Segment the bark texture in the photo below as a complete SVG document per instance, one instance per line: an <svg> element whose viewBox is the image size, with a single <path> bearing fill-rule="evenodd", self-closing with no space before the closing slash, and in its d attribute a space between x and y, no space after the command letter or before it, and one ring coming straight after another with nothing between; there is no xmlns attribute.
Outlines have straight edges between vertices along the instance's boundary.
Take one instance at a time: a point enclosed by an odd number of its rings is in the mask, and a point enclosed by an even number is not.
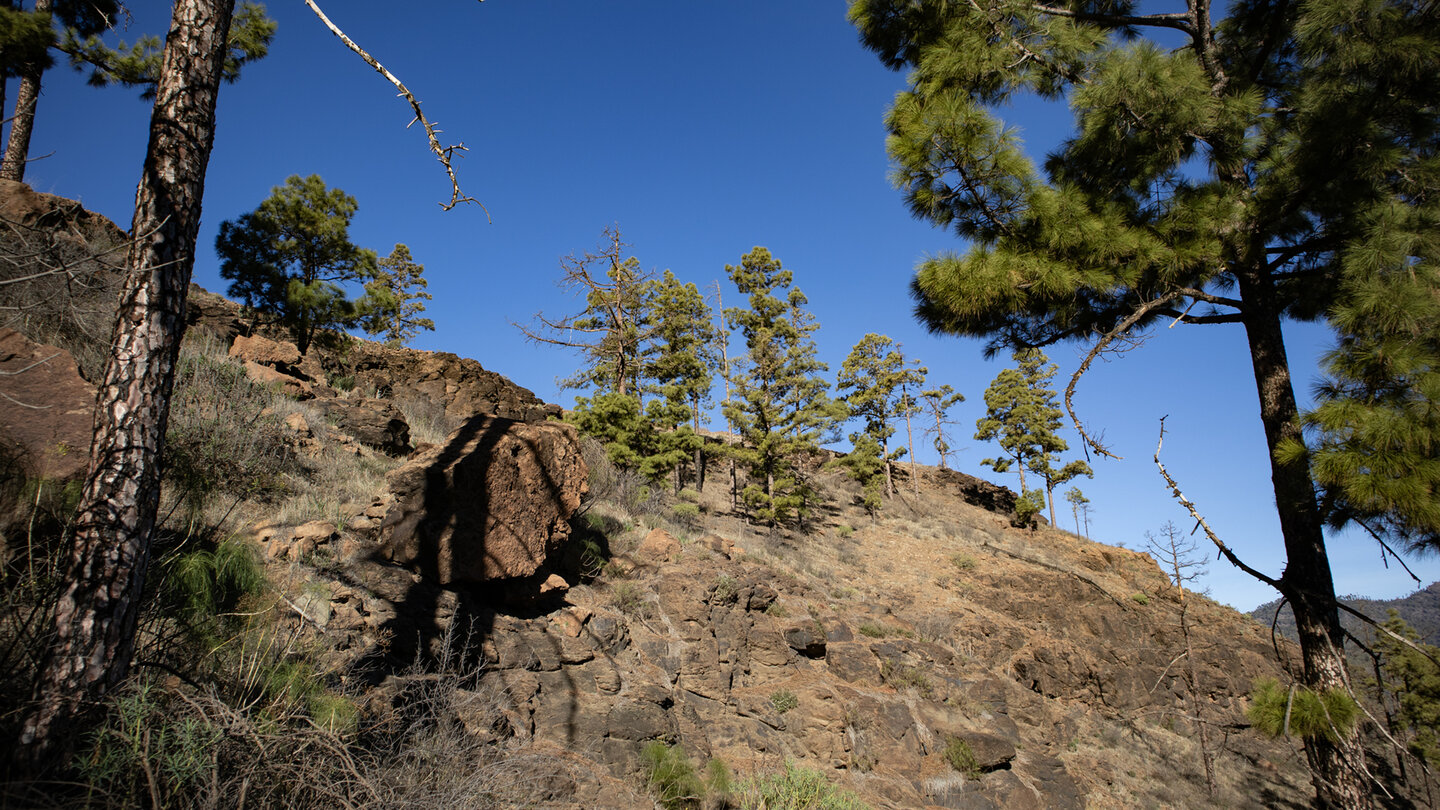
<svg viewBox="0 0 1440 810"><path fill-rule="evenodd" d="M42 65L34 65L21 77L16 96L16 104L4 155L0 160L0 179L23 181L29 148L44 69ZM53 0L36 0L33 10L38 13L48 13L52 8ZM3 99L0 99L0 110L3 110Z"/></svg>
<svg viewBox="0 0 1440 810"><path fill-rule="evenodd" d="M1313 690L1350 689L1332 576L1312 479L1304 464L1283 465L1271 454L1272 479L1287 561L1279 587L1292 606L1303 658L1302 683ZM1267 444L1272 450L1287 439L1301 439L1300 419L1284 345L1279 312L1269 280L1260 274L1239 273L1238 278L1246 307L1245 324ZM1305 749L1317 795L1317 805L1323 808L1370 808L1373 803L1362 766L1363 753L1355 730L1334 743L1324 739L1307 739Z"/></svg>
<svg viewBox="0 0 1440 810"><path fill-rule="evenodd" d="M213 141L216 99L235 0L176 0L151 122L149 142L131 230L132 238L110 359L98 395L90 468L82 497L65 590L55 610L55 637L39 673L33 710L25 720L21 743L32 763L55 745L56 731L88 700L93 700L125 677L128 669L158 504L160 456L166 425L200 218L205 174Z"/></svg>

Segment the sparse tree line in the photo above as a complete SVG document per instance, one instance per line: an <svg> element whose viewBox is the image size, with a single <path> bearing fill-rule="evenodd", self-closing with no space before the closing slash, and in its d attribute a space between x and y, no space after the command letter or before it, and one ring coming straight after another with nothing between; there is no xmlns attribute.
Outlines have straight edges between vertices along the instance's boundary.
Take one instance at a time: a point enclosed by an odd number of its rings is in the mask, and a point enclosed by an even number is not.
<svg viewBox="0 0 1440 810"><path fill-rule="evenodd" d="M556 318L539 312L530 324L515 324L531 341L576 350L583 366L560 385L584 391L567 418L604 445L611 462L658 482L667 480L677 493L689 482L702 489L712 459L729 467L731 506L764 523L803 525L820 497L814 484L823 445L839 442L847 424L858 422L861 429L848 434L850 450L832 462L861 486L863 507L874 514L897 492L894 463L915 456L916 433L929 438L943 468L953 456L951 407L965 399L948 384L927 388L928 370L886 335L867 333L846 356L833 387L822 375L829 369L818 357L815 336L820 327L793 275L766 247L756 247L724 271L744 303L726 308L718 279L709 297L694 283L644 269L614 228L608 228L597 250L563 259L560 286L585 302L581 311ZM1014 355L1021 368L1004 370L986 392L987 414L978 421L975 439L997 439L1009 457L981 462L1002 473L1014 466L1021 478L1020 517L1027 522L1048 503L1053 524L1055 487L1092 471L1082 460L1056 466L1069 445L1057 435L1062 416L1048 383L1056 370L1037 349ZM706 444L702 424L718 378L723 384L724 439ZM1044 489L1026 490L1026 471L1044 481ZM1089 501L1074 488L1069 501L1077 510ZM918 495L919 478L912 465L910 480ZM903 424L904 442L895 440Z"/></svg>

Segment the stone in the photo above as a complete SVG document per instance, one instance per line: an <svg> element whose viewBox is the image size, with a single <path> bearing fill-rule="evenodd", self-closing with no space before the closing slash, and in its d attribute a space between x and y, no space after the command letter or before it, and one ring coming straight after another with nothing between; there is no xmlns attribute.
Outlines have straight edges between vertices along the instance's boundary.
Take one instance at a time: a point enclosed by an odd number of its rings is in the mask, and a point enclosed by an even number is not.
<svg viewBox="0 0 1440 810"><path fill-rule="evenodd" d="M662 529L657 528L651 530L636 549L634 556L641 562L655 564L672 561L680 554L681 548L679 541L672 535Z"/></svg>
<svg viewBox="0 0 1440 810"><path fill-rule="evenodd" d="M882 684L879 662L866 644L855 643L828 643L825 658L829 671L837 677L847 682L862 685L878 686Z"/></svg>
<svg viewBox="0 0 1440 810"><path fill-rule="evenodd" d="M310 383L270 367L250 361L244 361L243 365L248 377L258 385L275 387L282 393L298 400L306 400L315 398L315 391Z"/></svg>
<svg viewBox="0 0 1440 810"><path fill-rule="evenodd" d="M825 637L818 632L814 621L791 626L784 630L783 634L786 642L792 649L808 658L815 659L825 658L827 641Z"/></svg>
<svg viewBox="0 0 1440 810"><path fill-rule="evenodd" d="M393 500L378 532L383 555L392 561L416 568L437 584L477 584L535 575L569 538L570 522L586 489L587 469L581 456L578 432L573 426L558 422L528 424L481 414L466 421L444 444L418 453L386 477Z"/></svg>
<svg viewBox="0 0 1440 810"><path fill-rule="evenodd" d="M357 400L327 398L318 401L327 418L333 422L338 430L352 436L362 444L393 456L405 455L411 451L410 440L410 428L403 415L393 404L381 400L371 399Z"/></svg>
<svg viewBox="0 0 1440 810"><path fill-rule="evenodd" d="M32 342L14 329L0 327L0 451L20 463L14 465L31 476L59 482L81 479L87 468L92 436L96 389L82 378L70 353L54 347Z"/></svg>

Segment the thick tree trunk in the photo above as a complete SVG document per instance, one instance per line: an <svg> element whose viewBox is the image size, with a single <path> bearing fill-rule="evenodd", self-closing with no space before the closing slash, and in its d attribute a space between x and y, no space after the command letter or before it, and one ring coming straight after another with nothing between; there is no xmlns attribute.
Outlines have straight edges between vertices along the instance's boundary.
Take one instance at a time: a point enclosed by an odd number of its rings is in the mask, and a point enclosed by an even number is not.
<svg viewBox="0 0 1440 810"><path fill-rule="evenodd" d="M0 179L23 181L44 69L41 65L34 65L22 76L17 91L15 108L4 156L0 160ZM36 0L33 11L37 13L48 13L52 7L52 0ZM0 115L4 107L0 106Z"/></svg>
<svg viewBox="0 0 1440 810"><path fill-rule="evenodd" d="M1349 688L1341 628L1321 520L1310 473L1305 463L1281 465L1272 451L1285 439L1301 439L1300 422L1284 345L1279 312L1268 280L1251 273L1237 273L1245 306L1245 324L1272 470L1272 481L1288 561L1280 581L1281 590L1292 606L1302 653L1304 686L1317 691ZM1369 784L1360 768L1363 754L1356 729L1335 743L1322 739L1307 739L1305 749L1320 808L1371 808Z"/></svg>
<svg viewBox="0 0 1440 810"><path fill-rule="evenodd" d="M25 719L22 742L33 762L55 744L55 733L86 700L94 699L125 677L129 666L159 496L159 456L162 450L200 218L204 180L214 135L215 105L234 0L176 0L151 122L150 137L131 230L132 240L109 363L98 396L90 469L81 500L66 585L55 612L55 639L41 667L32 714Z"/></svg>

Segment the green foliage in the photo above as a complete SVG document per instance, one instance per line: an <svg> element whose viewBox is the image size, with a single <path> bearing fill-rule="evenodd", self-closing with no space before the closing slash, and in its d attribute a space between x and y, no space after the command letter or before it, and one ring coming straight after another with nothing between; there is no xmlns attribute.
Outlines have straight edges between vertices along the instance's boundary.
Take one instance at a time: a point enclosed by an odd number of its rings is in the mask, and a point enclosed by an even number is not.
<svg viewBox="0 0 1440 810"><path fill-rule="evenodd" d="M788 760L782 772L756 775L742 781L737 791L738 806L744 810L869 810L869 806L852 793L835 786L819 771L798 767Z"/></svg>
<svg viewBox="0 0 1440 810"><path fill-rule="evenodd" d="M200 520L207 504L220 495L239 499L268 500L287 490L285 476L295 468L295 460L284 442L282 418L271 410L276 395L251 381L241 366L212 347L185 343L178 361L166 437L166 450L162 477L168 496L181 504L190 523Z"/></svg>
<svg viewBox="0 0 1440 810"><path fill-rule="evenodd" d="M883 456L882 448L871 435L864 433L855 433L850 436L852 444L851 451L832 462L843 469L847 475L862 486L862 504L872 516L881 508L884 491L886 462Z"/></svg>
<svg viewBox="0 0 1440 810"><path fill-rule="evenodd" d="M1250 695L1251 704L1247 711L1247 716L1258 731L1272 737L1295 735L1305 739L1324 738L1332 742L1349 733L1360 716L1360 707L1345 690L1327 690L1321 693L1297 686L1289 690L1282 687L1275 679L1258 680Z"/></svg>
<svg viewBox="0 0 1440 810"><path fill-rule="evenodd" d="M1374 648L1384 656L1382 673L1399 701L1398 717L1401 727L1408 730L1411 736L1408 748L1432 767L1440 766L1440 669L1428 655L1440 659L1440 648L1419 643L1419 635L1392 609L1384 627L1414 643L1414 648L1382 633L1376 633Z"/></svg>
<svg viewBox="0 0 1440 810"><path fill-rule="evenodd" d="M891 497L889 465L903 454L903 449L891 453L888 442L895 432L892 421L907 414L915 405L909 390L923 385L928 370L907 359L891 338L869 332L854 346L842 365L837 381L837 391L847 392L841 400L848 410L850 417L864 421L863 433L850 436L858 452L862 448L856 436L866 437L864 455L878 457L885 473L886 495ZM878 507L878 498L872 499L871 493L873 477L862 479L855 474L863 467L850 467L851 474L866 487L866 507L873 513Z"/></svg>
<svg viewBox="0 0 1440 810"><path fill-rule="evenodd" d="M1062 423L1062 412L1055 400L1055 392L1047 386L1057 370L1055 364L1046 365L1048 358L1039 349L1021 349L1012 353L1018 368L1002 370L985 391L987 414L977 421L976 440L996 439L1009 458L984 459L980 464L992 467L998 473L1007 471L1014 462L1024 490L1026 470L1040 477L1051 500L1050 517L1054 524L1053 488L1080 475L1092 476L1091 468L1083 461L1073 461L1058 470L1053 467L1055 456L1068 450L1068 444L1056 434Z"/></svg>
<svg viewBox="0 0 1440 810"><path fill-rule="evenodd" d="M967 778L974 780L979 778L981 771L978 761L968 743L963 739L956 737L948 737L943 752L943 756L952 769L967 776Z"/></svg>
<svg viewBox="0 0 1440 810"><path fill-rule="evenodd" d="M883 681L898 690L912 689L922 697L928 699L934 697L934 685L927 673L919 667L907 664L898 664L891 659L884 659L881 666L881 677Z"/></svg>
<svg viewBox="0 0 1440 810"><path fill-rule="evenodd" d="M799 703L798 698L795 693L789 690L778 690L770 695L770 702L773 709L780 714L784 714L798 707Z"/></svg>
<svg viewBox="0 0 1440 810"><path fill-rule="evenodd" d="M1089 516L1092 510L1091 502L1078 487L1071 487L1066 493L1066 501L1072 505L1072 515L1076 521L1076 533L1082 533L1081 526L1083 519L1084 529L1084 534L1088 537Z"/></svg>
<svg viewBox="0 0 1440 810"><path fill-rule="evenodd" d="M260 594L266 585L264 573L254 548L243 540L227 539L215 545L214 549L199 549L186 552L168 564L164 580L166 588L194 627L205 627L214 621L217 613L232 610L241 598Z"/></svg>
<svg viewBox="0 0 1440 810"><path fill-rule="evenodd" d="M0 6L0 81L16 78L35 70L45 71L54 63L48 49L57 41L50 15L11 7L7 4Z"/></svg>
<svg viewBox="0 0 1440 810"><path fill-rule="evenodd" d="M220 276L231 281L229 294L240 299L257 318L272 319L288 328L301 352L305 353L320 329L349 328L362 323L376 303L366 295L354 300L347 298L345 284L374 285L380 276L376 253L352 244L347 228L358 208L356 200L338 189L329 189L317 174L304 178L292 175L252 212L222 224L215 245L221 261Z"/></svg>
<svg viewBox="0 0 1440 810"><path fill-rule="evenodd" d="M698 808L705 793L705 787L693 766L680 748L671 746L659 741L652 741L645 744L641 752L642 765L645 770L649 789L659 805L668 810L680 808Z"/></svg>
<svg viewBox="0 0 1440 810"><path fill-rule="evenodd" d="M1139 605L1144 606L1149 604L1150 600L1147 594L1142 592L1138 592L1131 595L1130 599Z"/></svg>
<svg viewBox="0 0 1440 810"><path fill-rule="evenodd" d="M974 557L970 555L961 553L956 553L950 557L951 564L961 571L972 571L976 566L976 561Z"/></svg>
<svg viewBox="0 0 1440 810"><path fill-rule="evenodd" d="M88 754L75 760L80 772L89 785L115 796L149 796L152 800L169 799L164 805L179 807L183 797L192 793L212 768L211 761L223 735L222 730L194 716L183 714L173 718L161 694L146 682L135 682L112 701L106 719L90 734Z"/></svg>
<svg viewBox="0 0 1440 810"><path fill-rule="evenodd" d="M1023 527L1033 527L1037 515L1043 510L1045 505L1044 494L1041 490L1032 489L1026 491L1016 498L1014 509L1015 513L1015 525Z"/></svg>
<svg viewBox="0 0 1440 810"><path fill-rule="evenodd" d="M114 48L107 46L98 35L100 28L85 32L68 27L58 48L69 55L72 66L78 69L90 68L89 84L100 88L114 84L142 88L142 99L153 99L162 63L163 51L160 36L143 35L132 45L121 42ZM278 25L268 17L262 3L243 2L237 8L232 19L222 76L227 83L237 81L245 64L265 57Z"/></svg>
<svg viewBox="0 0 1440 810"><path fill-rule="evenodd" d="M423 277L424 267L413 260L408 246L397 243L389 256L378 260L376 277L366 285L366 299L370 302L361 324L368 335L381 336L389 346L404 346L421 330L433 331L435 327L433 320L419 316L425 309L424 302L433 298L426 290L428 283Z"/></svg>
<svg viewBox="0 0 1440 810"><path fill-rule="evenodd" d="M813 334L819 327L805 307L807 300L799 289L792 287L792 274L762 246L744 255L739 266L726 265L726 271L741 293L748 296L748 308L725 308L724 315L730 326L740 330L746 344L745 356L735 362L740 371L731 377L732 393L722 409L743 442L726 450L750 471L753 482L741 495L753 515L762 520L779 523L806 517L815 495L802 469L802 460L818 451L821 439L833 430L840 410L827 394L828 384L817 375L828 367L817 359Z"/></svg>
<svg viewBox="0 0 1440 810"><path fill-rule="evenodd" d="M645 592L638 586L629 582L620 582L613 584L612 593L616 608L624 613L641 618L647 618L653 614L653 607L649 601Z"/></svg>

